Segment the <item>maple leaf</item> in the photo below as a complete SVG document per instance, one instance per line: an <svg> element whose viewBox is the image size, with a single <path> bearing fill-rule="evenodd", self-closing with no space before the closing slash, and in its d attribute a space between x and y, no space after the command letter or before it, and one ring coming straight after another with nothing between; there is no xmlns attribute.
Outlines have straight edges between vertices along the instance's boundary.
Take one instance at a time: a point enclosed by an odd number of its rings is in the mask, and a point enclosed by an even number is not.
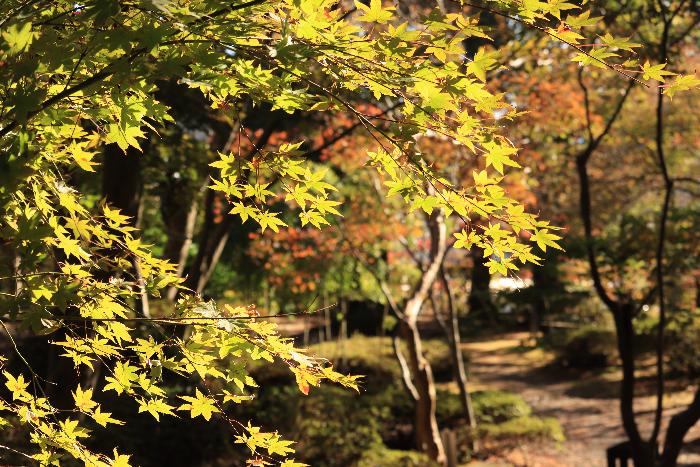
<svg viewBox="0 0 700 467"><path fill-rule="evenodd" d="M109 423L117 425L124 425L125 422L112 418L110 412L101 412L99 405L95 410L90 416L95 420L95 422L104 427Z"/></svg>
<svg viewBox="0 0 700 467"><path fill-rule="evenodd" d="M546 229L539 229L530 237L530 241L535 242L542 251L546 251L548 245L554 248L560 250L564 250L555 242L561 239L561 237L557 235L549 233Z"/></svg>
<svg viewBox="0 0 700 467"><path fill-rule="evenodd" d="M130 146L135 148L141 150L138 140L135 138L143 138L146 136L139 126L127 126L113 123L108 125L105 141L107 144L115 143L125 152Z"/></svg>
<svg viewBox="0 0 700 467"><path fill-rule="evenodd" d="M76 408L83 412L90 412L98 403L92 400L93 389L88 389L83 391L79 385L74 393L72 392L75 403Z"/></svg>
<svg viewBox="0 0 700 467"><path fill-rule="evenodd" d="M484 149L487 151L485 156L486 158L486 166L493 166L502 176L504 173L504 166L521 167L518 163L509 157L517 153L517 149L515 147L503 145L496 142L488 142L483 144Z"/></svg>
<svg viewBox="0 0 700 467"><path fill-rule="evenodd" d="M21 399L26 399L32 396L26 391L26 389L30 383L24 381L24 377L21 373L16 379L15 377L6 371L3 371L3 374L7 380L5 385L12 394L13 400Z"/></svg>
<svg viewBox="0 0 700 467"><path fill-rule="evenodd" d="M172 411L174 407L167 404L164 399L160 398L147 399L149 400L138 398L137 402L139 406L138 413L149 412L158 422L160 419L160 414L176 416Z"/></svg>
<svg viewBox="0 0 700 467"><path fill-rule="evenodd" d="M131 455L125 455L119 454L116 448L113 449L114 458L109 466L114 467L130 467L131 465L129 462Z"/></svg>
<svg viewBox="0 0 700 467"><path fill-rule="evenodd" d="M220 411L216 406L216 401L200 392L199 389L195 389L195 396L178 396L189 403L183 404L177 410L189 410L191 413L191 417L194 418L200 415L207 421L211 419L212 414Z"/></svg>
<svg viewBox="0 0 700 467"><path fill-rule="evenodd" d="M382 7L382 0L371 0L369 6L366 5L359 0L355 0L355 5L357 9L364 12L363 16L357 17L359 21L367 22L386 23L393 17L392 11L396 8L392 7Z"/></svg>
<svg viewBox="0 0 700 467"><path fill-rule="evenodd" d="M656 65L651 65L647 60L642 67L643 75L642 77L644 80L653 79L663 83L665 80L664 76L670 76L676 74L664 69L667 64L663 63Z"/></svg>
<svg viewBox="0 0 700 467"><path fill-rule="evenodd" d="M32 32L32 22L27 22L21 25L15 24L11 25L5 32L2 32L2 36L9 46L9 52L12 54L17 54L23 52L32 42L34 38L34 34Z"/></svg>
<svg viewBox="0 0 700 467"><path fill-rule="evenodd" d="M497 63L498 52L496 51L487 52L485 48L481 47L477 52L472 60L467 64L467 72L472 74L477 77L480 81L485 82L486 80L486 72L494 67Z"/></svg>
<svg viewBox="0 0 700 467"><path fill-rule="evenodd" d="M672 99L675 93L692 89L700 87L700 80L694 75L681 75L668 85L664 87L664 94L666 94Z"/></svg>

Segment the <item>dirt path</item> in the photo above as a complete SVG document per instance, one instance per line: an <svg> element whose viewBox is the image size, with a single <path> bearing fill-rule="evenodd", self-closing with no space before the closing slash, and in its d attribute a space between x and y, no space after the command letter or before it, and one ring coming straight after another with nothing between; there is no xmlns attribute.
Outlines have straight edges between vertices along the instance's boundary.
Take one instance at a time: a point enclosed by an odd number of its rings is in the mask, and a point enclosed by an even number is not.
<svg viewBox="0 0 700 467"><path fill-rule="evenodd" d="M501 460L510 465L547 467L552 466L579 466L584 467L605 466L605 448L624 439L619 417L617 397L619 375L617 371L600 374L584 374L563 369L551 364L552 357L539 350L523 350L522 344L527 338L527 333L516 333L501 336L495 339L465 343L464 347L470 355L472 386L476 389L488 388L506 390L520 394L532 406L534 415L557 418L564 429L568 441L559 446L523 445L503 455ZM652 391L642 388L643 395L638 398L635 406L638 413L642 432L650 433L655 399ZM690 444L679 465L700 466L700 426L695 426L686 439ZM692 394L689 389L672 391L666 401L666 421L671 414L690 401Z"/></svg>

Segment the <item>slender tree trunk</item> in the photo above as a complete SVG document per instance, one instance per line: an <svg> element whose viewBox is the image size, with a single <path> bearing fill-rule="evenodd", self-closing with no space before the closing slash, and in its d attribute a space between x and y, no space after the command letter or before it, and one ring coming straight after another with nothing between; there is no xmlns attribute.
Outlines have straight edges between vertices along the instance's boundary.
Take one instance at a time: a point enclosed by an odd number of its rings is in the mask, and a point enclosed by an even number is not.
<svg viewBox="0 0 700 467"><path fill-rule="evenodd" d="M417 397L415 401L414 418L414 431L415 441L418 449L424 452L432 459L440 463L445 463L445 456L436 416L436 392L432 369L423 352L420 334L415 320L401 321L401 331L407 346L408 358L408 363Z"/></svg>
<svg viewBox="0 0 700 467"><path fill-rule="evenodd" d="M446 297L448 316L448 323L450 334L448 337L448 341L453 362L453 372L455 381L458 386L460 394L460 400L467 425L471 430L472 449L476 451L478 449L477 432L477 424L470 393L468 387L468 382L463 354L461 348L461 337L458 316L454 307L451 291L448 280L443 268L441 266L440 271L440 280L445 291Z"/></svg>
<svg viewBox="0 0 700 467"><path fill-rule="evenodd" d="M161 215L166 228L167 240L164 250L163 257L176 265L176 273L179 277L183 276L186 266L187 259L192 242L194 230L200 203L199 192L203 191L204 187L197 192L193 193L186 183L168 182L161 192ZM177 287L170 287L166 294L167 299L171 301L175 299L177 292Z"/></svg>
<svg viewBox="0 0 700 467"><path fill-rule="evenodd" d="M225 203L214 190L208 190L205 199L205 214L204 223L199 238L199 251L189 270L189 274L185 285L196 292L201 293L209 280L227 242L232 221L232 216L225 214Z"/></svg>
<svg viewBox="0 0 700 467"><path fill-rule="evenodd" d="M431 459L444 464L446 459L437 421L436 414L436 392L432 369L429 362L424 355L420 333L418 327L418 317L438 276L447 250L446 243L446 228L442 212L435 212L427 218L431 242L430 261L413 293L406 303L400 315L400 331L407 346L409 367L415 392L415 410L414 431L417 447L428 455Z"/></svg>
<svg viewBox="0 0 700 467"><path fill-rule="evenodd" d="M405 389L414 402L414 436L417 447L433 460L442 464L446 462L445 452L440 434L436 416L436 392L432 369L423 352L421 338L418 327L418 317L436 280L447 251L444 215L439 211L435 211L425 219L430 235L430 259L411 295L403 307L399 306L387 284L384 280L375 275L379 286L386 298L390 309L399 321L396 331L402 336L407 348L408 359L404 358L396 334L394 336L394 351L402 371L402 377Z"/></svg>

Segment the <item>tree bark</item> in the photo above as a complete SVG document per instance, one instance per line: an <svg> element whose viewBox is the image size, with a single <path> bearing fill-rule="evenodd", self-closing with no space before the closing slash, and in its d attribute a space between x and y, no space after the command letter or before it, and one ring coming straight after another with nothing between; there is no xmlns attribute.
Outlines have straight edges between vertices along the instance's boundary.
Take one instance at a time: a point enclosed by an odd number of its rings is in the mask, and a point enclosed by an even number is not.
<svg viewBox="0 0 700 467"><path fill-rule="evenodd" d="M642 439L635 416L634 407L636 378L635 373L635 349L633 319L635 308L633 304L620 304L614 314L614 318L617 335L618 349L622 367L622 379L620 387L620 411L624 429L632 449L632 455L635 467L651 467L655 464L656 452L654 441L648 442Z"/></svg>
<svg viewBox="0 0 700 467"><path fill-rule="evenodd" d="M415 320L403 320L401 324L401 331L403 338L407 345L408 355L408 363L417 397L414 408L414 431L415 441L418 449L427 454L431 459L441 463L445 463L445 454L436 417L436 392L432 369L423 352L420 333Z"/></svg>
<svg viewBox="0 0 700 467"><path fill-rule="evenodd" d="M460 400L467 425L471 428L472 449L476 451L478 449L477 434L477 425L470 393L468 387L468 382L464 360L461 348L461 337L458 316L454 307L451 291L448 280L443 267L441 267L439 275L446 297L448 316L448 325L450 334L448 337L448 342L450 346L450 351L453 362L453 367L454 379L458 386L460 394Z"/></svg>
<svg viewBox="0 0 700 467"><path fill-rule="evenodd" d="M671 417L666 433L664 444L663 453L660 460L660 467L675 467L684 442L684 439L688 431L697 423L700 418L700 387L696 392L693 400L683 411L678 413Z"/></svg>
<svg viewBox="0 0 700 467"><path fill-rule="evenodd" d="M201 201L198 196L201 191L193 192L186 181L176 180L166 182L162 188L160 196L161 201L160 212L166 228L167 240L163 254L164 258L176 265L176 273L179 277L183 276L186 266L187 259L192 242L195 224ZM166 298L171 301L175 300L177 293L177 287L170 287L166 294Z"/></svg>
<svg viewBox="0 0 700 467"><path fill-rule="evenodd" d="M109 144L104 147L102 190L103 197L106 203L115 208L119 209L121 213L130 217L129 222L133 227L139 228L142 216L143 198L143 185L141 159L142 155L140 151L130 146L125 153L115 144ZM137 311L144 317L150 317L148 297L138 261L134 260L132 265L134 278L136 279L139 296L136 302Z"/></svg>
<svg viewBox="0 0 700 467"><path fill-rule="evenodd" d="M102 194L106 201L112 206L121 210L122 214L130 216L132 225L138 227L140 220L140 214L143 183L141 172L141 153L131 146L125 153L115 144L109 144L104 147Z"/></svg>
<svg viewBox="0 0 700 467"><path fill-rule="evenodd" d="M198 293L202 293L210 278L228 240L233 217L225 213L225 202L214 190L208 190L205 199L204 207L205 211L204 223L200 235L198 254L190 268L185 285L192 290Z"/></svg>
<svg viewBox="0 0 700 467"><path fill-rule="evenodd" d="M432 369L423 352L421 338L417 322L421 310L438 276L447 250L446 243L446 229L443 214L437 211L428 217L427 222L430 233L431 248L430 253L430 261L413 293L406 303L400 316L400 330L407 346L409 367L414 387L416 391L414 428L417 447L432 459L440 463L445 463L445 454L436 417L436 393Z"/></svg>

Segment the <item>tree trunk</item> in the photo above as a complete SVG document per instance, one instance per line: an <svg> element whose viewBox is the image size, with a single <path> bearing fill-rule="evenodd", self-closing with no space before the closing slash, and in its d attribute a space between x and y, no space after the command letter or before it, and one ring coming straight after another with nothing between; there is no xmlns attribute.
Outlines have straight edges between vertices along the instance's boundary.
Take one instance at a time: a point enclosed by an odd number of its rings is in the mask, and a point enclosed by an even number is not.
<svg viewBox="0 0 700 467"><path fill-rule="evenodd" d="M655 443L649 443L642 439L636 422L634 409L635 387L636 381L634 360L635 356L635 348L633 322L634 310L634 304L622 304L615 310L614 318L617 335L618 349L622 367L622 379L620 389L620 411L624 430L629 440L635 467L653 467L656 462L656 450Z"/></svg>
<svg viewBox="0 0 700 467"><path fill-rule="evenodd" d="M164 250L163 257L176 265L176 273L180 278L184 275L187 259L192 242L194 229L199 208L200 199L197 192L193 192L186 181L178 180L165 183L160 194L161 204L160 209L162 218L166 228L167 240ZM173 301L177 294L177 287L170 287L166 294L168 300Z"/></svg>
<svg viewBox="0 0 700 467"><path fill-rule="evenodd" d="M441 439L436 416L436 392L432 369L423 353L420 334L415 320L401 320L401 331L407 346L409 367L417 397L414 407L414 435L417 448L439 463L445 463L445 454Z"/></svg>
<svg viewBox="0 0 700 467"><path fill-rule="evenodd" d="M446 295L449 332L448 341L453 364L454 379L458 386L460 394L460 400L467 425L471 430L470 434L472 442L471 448L475 451L478 449L477 432L476 433L477 425L470 393L468 387L468 382L464 360L461 348L461 337L458 316L454 307L451 291L448 280L443 268L440 268L440 280Z"/></svg>
<svg viewBox="0 0 700 467"><path fill-rule="evenodd" d="M415 405L414 434L417 447L435 461L444 464L445 460L445 454L436 417L436 393L432 369L423 352L421 338L417 323L420 312L438 276L447 251L446 242L446 229L443 213L436 211L426 219L430 235L430 261L428 266L423 272L420 280L411 296L407 301L400 316L400 331L407 346L408 354L408 366L410 370L415 393Z"/></svg>
<svg viewBox="0 0 700 467"><path fill-rule="evenodd" d="M143 182L141 174L141 155L139 151L131 147L124 153L115 143L104 146L102 189L103 198L112 206L120 209L123 214L131 217L130 223L135 226L139 226Z"/></svg>
<svg viewBox="0 0 700 467"><path fill-rule="evenodd" d="M687 433L700 419L700 387L696 391L693 401L683 411L678 413L671 417L667 430L664 445L663 453L660 460L660 467L675 467Z"/></svg>
<svg viewBox="0 0 700 467"><path fill-rule="evenodd" d="M129 147L125 154L115 143L104 146L102 189L103 199L111 206L120 210L122 214L129 216L129 223L134 227L139 228L141 220L141 213L143 205L143 186L141 160L142 154L135 148ZM139 296L136 302L136 309L144 317L150 317L148 298L142 276L140 266L137 261L133 261L133 271L137 284Z"/></svg>
<svg viewBox="0 0 700 467"><path fill-rule="evenodd" d="M205 220L199 238L199 250L194 262L189 269L189 274L185 285L196 292L201 293L209 280L228 240L232 217L225 213L225 202L214 190L208 190L205 199Z"/></svg>

